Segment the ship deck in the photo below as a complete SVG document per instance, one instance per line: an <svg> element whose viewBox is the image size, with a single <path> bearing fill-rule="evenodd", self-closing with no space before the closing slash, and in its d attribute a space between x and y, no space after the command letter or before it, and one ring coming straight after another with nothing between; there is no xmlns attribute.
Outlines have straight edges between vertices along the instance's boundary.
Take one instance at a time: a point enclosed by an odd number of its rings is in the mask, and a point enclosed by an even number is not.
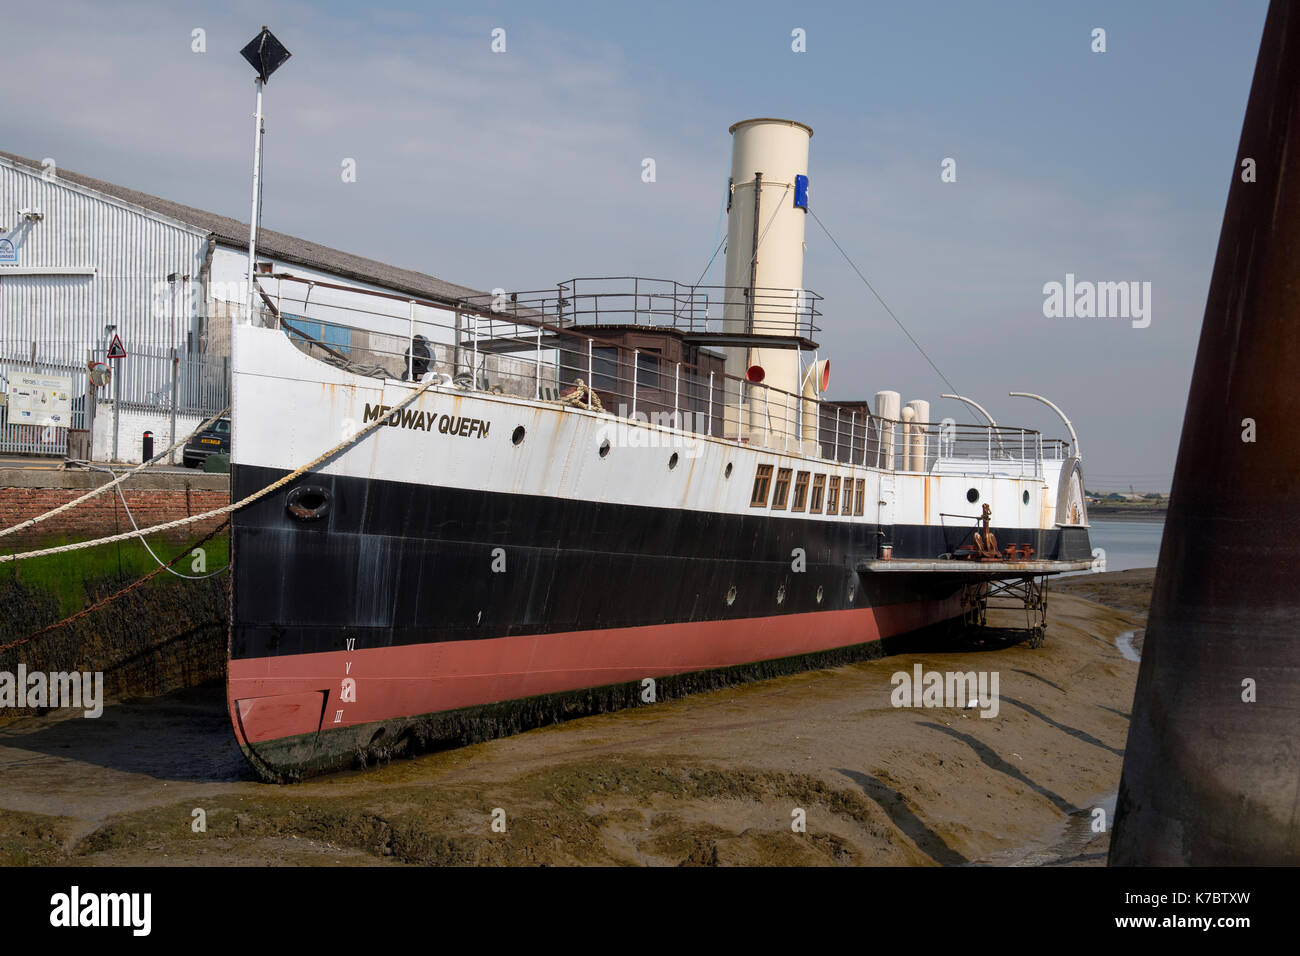
<svg viewBox="0 0 1300 956"><path fill-rule="evenodd" d="M855 568L860 572L878 572L895 573L910 572L947 573L970 577L994 579L1013 576L1057 574L1090 569L1094 562L1090 559L1071 561L1037 560L1013 561L984 561L976 559L904 559L893 558L860 560Z"/></svg>

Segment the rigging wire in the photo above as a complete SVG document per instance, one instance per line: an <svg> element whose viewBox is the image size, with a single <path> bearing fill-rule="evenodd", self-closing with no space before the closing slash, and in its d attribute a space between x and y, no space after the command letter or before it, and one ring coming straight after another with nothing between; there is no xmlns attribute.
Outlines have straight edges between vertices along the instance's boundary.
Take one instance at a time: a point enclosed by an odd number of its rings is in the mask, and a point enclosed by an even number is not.
<svg viewBox="0 0 1300 956"><path fill-rule="evenodd" d="M750 265L752 265L757 256L757 252L776 217L782 209L782 204L785 196L791 188L790 184L786 184L781 196L779 196L773 213L759 237L754 254L751 258Z"/></svg>
<svg viewBox="0 0 1300 956"><path fill-rule="evenodd" d="M695 284L697 287L707 275L711 281L711 270L719 252L725 245L726 237L722 230L722 222L727 210L727 202L720 203L717 221L715 225L715 240L719 240L715 243L715 249L708 263Z"/></svg>
<svg viewBox="0 0 1300 956"><path fill-rule="evenodd" d="M718 254L722 249L726 242L726 236L724 235L714 251L713 255L699 277L694 285L698 287L708 273L712 266Z"/></svg>
<svg viewBox="0 0 1300 956"><path fill-rule="evenodd" d="M762 242L781 209L785 194L789 191L790 187L787 183L781 197L779 197L772 215L758 238L757 247L761 248ZM726 243L727 236L725 234L715 249L711 258L694 285L698 286L712 267L718 254ZM721 220L721 211L719 217L719 229Z"/></svg>
<svg viewBox="0 0 1300 956"><path fill-rule="evenodd" d="M912 335L841 246L825 225L811 208L807 210L838 251L888 314L925 359L930 366L953 394L962 394L943 373L920 344ZM965 414L969 417L969 409L964 409Z"/></svg>

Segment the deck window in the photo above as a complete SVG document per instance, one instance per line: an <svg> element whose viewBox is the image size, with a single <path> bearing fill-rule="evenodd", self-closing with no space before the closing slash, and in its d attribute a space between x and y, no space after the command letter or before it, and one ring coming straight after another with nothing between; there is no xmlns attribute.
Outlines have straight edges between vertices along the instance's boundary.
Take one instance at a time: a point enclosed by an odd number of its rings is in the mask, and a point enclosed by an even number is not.
<svg viewBox="0 0 1300 956"><path fill-rule="evenodd" d="M864 515L865 495L865 479L856 479L856 492L855 515Z"/></svg>
<svg viewBox="0 0 1300 956"><path fill-rule="evenodd" d="M592 372L592 388L614 394L620 394L619 389L619 349L615 347L593 347L591 352Z"/></svg>
<svg viewBox="0 0 1300 956"><path fill-rule="evenodd" d="M659 389L660 371L660 358L657 350L642 350L637 353L637 384L639 388L655 390Z"/></svg>
<svg viewBox="0 0 1300 956"><path fill-rule="evenodd" d="M810 472L801 471L797 474L791 506L791 511L803 511L806 504Z"/></svg>
<svg viewBox="0 0 1300 956"><path fill-rule="evenodd" d="M841 511L842 515L849 516L852 512L853 495L854 485L854 479L850 477L844 479L842 499L842 507Z"/></svg>
<svg viewBox="0 0 1300 956"><path fill-rule="evenodd" d="M777 511L786 508L792 470L788 468L778 469L772 508Z"/></svg>
<svg viewBox="0 0 1300 956"><path fill-rule="evenodd" d="M285 331L297 336L302 342L309 343L315 342L322 344L331 350L350 358L351 346L351 328L322 322L287 313L281 313L281 324Z"/></svg>
<svg viewBox="0 0 1300 956"><path fill-rule="evenodd" d="M826 476L821 474L816 474L813 479L809 504L809 513L821 513L824 493L825 480Z"/></svg>
<svg viewBox="0 0 1300 956"><path fill-rule="evenodd" d="M757 471L751 499L751 507L766 507L773 467L772 465L759 465Z"/></svg>
<svg viewBox="0 0 1300 956"><path fill-rule="evenodd" d="M832 515L837 513L839 505L840 476L830 476L826 500L826 513Z"/></svg>

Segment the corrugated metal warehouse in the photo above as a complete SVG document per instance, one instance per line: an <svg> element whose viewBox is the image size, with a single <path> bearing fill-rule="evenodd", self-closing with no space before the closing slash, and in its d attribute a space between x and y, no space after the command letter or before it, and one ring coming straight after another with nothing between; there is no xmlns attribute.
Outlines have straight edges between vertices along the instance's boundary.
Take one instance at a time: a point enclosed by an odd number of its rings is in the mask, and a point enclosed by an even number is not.
<svg viewBox="0 0 1300 956"><path fill-rule="evenodd" d="M65 455L93 418L93 435L80 436L94 459L139 460L142 432L152 430L162 448L169 443L174 389L178 437L228 403L229 322L246 308L248 224L0 151L0 396L0 452ZM454 326L454 306L458 299L483 293L262 228L257 248L262 287L275 296L285 274L295 278L283 304L286 314L300 312L311 336L345 351L350 359L392 365L395 378L412 314L421 313L439 326ZM119 335L128 355L115 363L116 380L88 403L87 362L104 359L113 334ZM328 318L364 311L370 334L329 324ZM34 414L26 407L47 401L70 406L68 414ZM339 289L315 288L314 281L385 294L394 298L354 295ZM111 399L117 399L120 423L115 448ZM303 297L307 288L311 312L287 296ZM414 307L405 297L429 304Z"/></svg>

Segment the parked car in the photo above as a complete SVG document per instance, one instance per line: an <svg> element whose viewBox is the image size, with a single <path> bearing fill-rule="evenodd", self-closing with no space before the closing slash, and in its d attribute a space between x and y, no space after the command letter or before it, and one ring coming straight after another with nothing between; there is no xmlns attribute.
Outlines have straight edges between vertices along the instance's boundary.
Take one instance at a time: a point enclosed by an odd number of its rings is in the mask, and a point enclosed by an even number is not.
<svg viewBox="0 0 1300 956"><path fill-rule="evenodd" d="M230 454L231 422L229 418L221 418L202 431L190 438L183 450L183 464L188 467L197 467L210 455L218 453Z"/></svg>

